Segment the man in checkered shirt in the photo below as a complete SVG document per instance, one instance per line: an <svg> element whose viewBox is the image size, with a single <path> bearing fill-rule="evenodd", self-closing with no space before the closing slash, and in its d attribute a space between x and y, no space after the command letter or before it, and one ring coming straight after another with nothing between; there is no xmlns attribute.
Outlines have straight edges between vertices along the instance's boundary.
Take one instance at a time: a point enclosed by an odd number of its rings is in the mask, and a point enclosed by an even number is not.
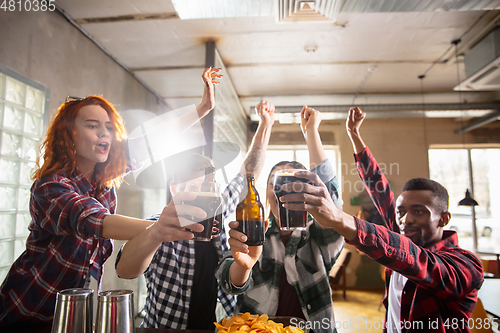
<svg viewBox="0 0 500 333"><path fill-rule="evenodd" d="M245 173L252 173L257 178L262 169L274 119L274 107L270 102L261 101L256 107L256 111L260 118L260 122L245 160L238 174L230 181L222 195L224 211L222 221L219 220L221 228L220 237L215 237L209 242L196 242L191 239L187 240L158 243L148 238L146 232L127 242L120 250L117 257L116 266L117 274L122 278L135 278L144 272L147 282L147 295L145 309L146 314L141 327L155 328L200 329L214 330L215 310L218 299L228 314L233 314L236 299L222 291L215 277L215 270L224 253L229 250L223 220L235 210L245 183ZM202 156L196 166L190 165L187 169L204 170L212 164L210 160L203 162Z"/></svg>
<svg viewBox="0 0 500 333"><path fill-rule="evenodd" d="M359 128L365 117L365 113L353 106L350 110L346 126L353 145L358 172L376 207L385 221L385 225L376 225L349 215L336 208L319 186L316 192L301 193L282 197L282 202L302 202L306 204L294 204L295 209L307 209L322 226L335 230L345 237L346 243L351 244L372 259L385 266L386 294L383 302L386 307L386 314L383 331L390 333L421 333L470 332L469 321L477 301L478 291L483 281L483 268L477 256L459 246L456 232L443 229L452 217L448 210L449 197L446 189L438 183L427 178L414 178L405 183L401 195L396 199L389 183L372 154L361 138ZM309 180L320 182L316 175L310 174Z"/></svg>
<svg viewBox="0 0 500 333"><path fill-rule="evenodd" d="M456 232L442 229L449 223L451 216L448 210L449 200L448 192L441 184L426 178L415 178L406 182L399 197L396 199L388 181L360 134L360 127L366 115L359 107L352 107L349 112L346 127L355 151L355 158L359 174L375 205L386 222L385 226L377 226L358 219L353 220L355 229L351 237L345 236L347 241L372 258L385 266L386 294L383 302L386 307L386 314L384 332L394 333L409 332L470 332L469 319L476 304L478 291L483 281L483 268L477 256L459 246Z"/></svg>

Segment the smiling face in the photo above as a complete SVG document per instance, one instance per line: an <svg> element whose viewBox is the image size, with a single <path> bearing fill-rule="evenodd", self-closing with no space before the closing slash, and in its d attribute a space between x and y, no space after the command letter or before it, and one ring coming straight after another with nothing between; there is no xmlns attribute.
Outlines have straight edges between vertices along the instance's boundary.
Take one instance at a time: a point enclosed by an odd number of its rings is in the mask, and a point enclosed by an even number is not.
<svg viewBox="0 0 500 333"><path fill-rule="evenodd" d="M108 113L101 106L95 105L88 105L81 108L78 112L75 119L75 133L74 138L76 153L76 164L79 170L87 177L91 177L97 163L103 163L107 161L114 136L113 128Z"/></svg>
<svg viewBox="0 0 500 333"><path fill-rule="evenodd" d="M443 227L448 223L450 215L448 212L440 212L437 207L436 201L431 190L410 190L401 193L397 200L396 205L397 209L396 213L396 217L400 226L402 234L408 237L418 246L429 247L438 242L442 239L443 231Z"/></svg>

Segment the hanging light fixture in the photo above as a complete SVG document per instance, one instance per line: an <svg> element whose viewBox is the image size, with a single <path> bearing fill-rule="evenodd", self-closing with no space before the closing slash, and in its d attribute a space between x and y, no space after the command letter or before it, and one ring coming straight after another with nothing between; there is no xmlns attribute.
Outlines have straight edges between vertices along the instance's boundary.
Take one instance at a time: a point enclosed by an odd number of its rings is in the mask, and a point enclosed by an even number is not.
<svg viewBox="0 0 500 333"><path fill-rule="evenodd" d="M471 207L472 233L473 251L477 251L478 247L477 232L476 217L475 206L479 206L478 205L477 201L473 199L472 195L470 195L474 193L474 187L472 165L471 154L471 150L467 149L468 168L469 174L470 188L471 192L466 188L465 198L459 201L459 206L467 206ZM459 38L451 42L455 45L455 53L457 73L457 78L459 86L458 88L459 102L461 110L461 116L462 128L463 126L463 115L461 94L460 79L459 63L458 58L458 49L457 45L462 41ZM462 144L465 149L465 133L466 132L462 131Z"/></svg>
<svg viewBox="0 0 500 333"><path fill-rule="evenodd" d="M427 76L424 74L417 76L420 81L421 88L422 108L423 118L424 136L424 140L425 148L428 155L428 151L429 147L428 145L427 130L427 123L426 118L427 118L425 109L424 90L423 80Z"/></svg>
<svg viewBox="0 0 500 333"><path fill-rule="evenodd" d="M478 205L477 201L472 198L468 189L467 189L465 194L465 198L459 201L459 206L476 206Z"/></svg>
<svg viewBox="0 0 500 333"><path fill-rule="evenodd" d="M458 90L459 103L461 107L462 100L461 96L460 77L459 65L458 56L458 49L457 45L462 41L459 39L457 39L451 42L455 47L455 56L457 73L458 87L457 92ZM459 201L459 206L478 206L477 201L473 199L469 190L470 189L466 189L465 197ZM472 167L470 150L467 148L468 153L469 175L471 190L473 191L472 171ZM462 144L465 149L465 135L463 130L462 132ZM463 116L461 111L461 116L462 128L463 126Z"/></svg>

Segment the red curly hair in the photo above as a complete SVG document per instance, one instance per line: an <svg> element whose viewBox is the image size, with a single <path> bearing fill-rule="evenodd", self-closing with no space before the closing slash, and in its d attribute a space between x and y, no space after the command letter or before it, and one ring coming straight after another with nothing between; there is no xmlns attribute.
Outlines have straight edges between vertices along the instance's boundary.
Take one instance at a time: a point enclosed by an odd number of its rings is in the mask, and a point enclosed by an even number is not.
<svg viewBox="0 0 500 333"><path fill-rule="evenodd" d="M99 185L110 187L114 186L119 187L123 179L126 170L127 160L125 151L127 134L122 119L114 107L106 100L102 96L91 95L82 99L67 101L60 106L56 115L48 128L46 138L39 148L40 152L37 162L37 167L32 176L32 180L39 180L43 177L53 175L60 172L64 172L70 176L76 169L76 151L74 143L75 127L75 119L79 110L83 107L89 105L97 105L103 108L107 113L110 119L114 135L114 139L112 143L107 161L96 165L94 172ZM44 163L40 166L41 160Z"/></svg>

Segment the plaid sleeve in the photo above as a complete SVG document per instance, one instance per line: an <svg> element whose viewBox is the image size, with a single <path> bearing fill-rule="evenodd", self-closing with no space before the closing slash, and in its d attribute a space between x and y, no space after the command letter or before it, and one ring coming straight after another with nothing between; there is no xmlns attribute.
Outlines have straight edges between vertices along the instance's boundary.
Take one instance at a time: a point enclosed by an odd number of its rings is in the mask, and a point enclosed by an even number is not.
<svg viewBox="0 0 500 333"><path fill-rule="evenodd" d="M356 162L359 175L375 206L385 221L388 228L396 232L399 232L399 227L395 220L395 203L394 194L388 181L368 147L366 147L363 151L358 154L353 154Z"/></svg>
<svg viewBox="0 0 500 333"><path fill-rule="evenodd" d="M219 265L216 272L216 278L218 279L219 283L223 290L225 292L232 295L237 295L242 294L249 289L252 273L251 271L250 276L246 283L241 287L237 287L231 283L229 276L229 272L231 265L235 262L231 255L231 252L227 252L222 260Z"/></svg>
<svg viewBox="0 0 500 333"><path fill-rule="evenodd" d="M311 235L316 241L321 251L325 266L330 270L340 253L344 245L344 239L339 233L330 228L325 228L315 221L314 221L309 230L310 230ZM311 171L317 174L326 186L336 206L340 209L342 209L342 201L338 181L330 162L327 160Z"/></svg>
<svg viewBox="0 0 500 333"><path fill-rule="evenodd" d="M221 226L220 238L221 244L221 256L230 251L230 250L226 233L226 229L224 221L235 211L240 199L240 195L245 184L244 183L245 179L243 175L238 173L231 181L226 187L225 191L222 194L222 200L224 208L223 215L223 221L219 221Z"/></svg>
<svg viewBox="0 0 500 333"><path fill-rule="evenodd" d="M322 181L326 186L333 200L335 205L340 209L342 209L343 202L341 198L341 194L338 181L333 168L329 160L327 159L318 166L310 171L317 174Z"/></svg>
<svg viewBox="0 0 500 333"><path fill-rule="evenodd" d="M105 217L111 212L100 203L95 197L80 194L74 189L70 183L59 179L58 181L54 180L37 183L37 185L33 187L31 208L43 213L38 220L42 228L57 235L63 235L76 234L84 239L92 237L100 237L102 232L102 224Z"/></svg>
<svg viewBox="0 0 500 333"><path fill-rule="evenodd" d="M479 259L469 251L456 247L446 247L442 249L428 249L417 246L408 238L397 233L391 231L384 227L361 220L355 217L358 229L358 237L350 243L374 260L387 267L398 272L419 285L434 291L437 298L444 299L466 295L474 289L479 288L482 281L482 266Z"/></svg>
<svg viewBox="0 0 500 333"><path fill-rule="evenodd" d="M231 214L235 211L240 199L240 195L245 185L245 178L243 174L238 173L231 181L226 187L225 191L222 194L222 200L224 204L224 208L223 217L224 220Z"/></svg>

